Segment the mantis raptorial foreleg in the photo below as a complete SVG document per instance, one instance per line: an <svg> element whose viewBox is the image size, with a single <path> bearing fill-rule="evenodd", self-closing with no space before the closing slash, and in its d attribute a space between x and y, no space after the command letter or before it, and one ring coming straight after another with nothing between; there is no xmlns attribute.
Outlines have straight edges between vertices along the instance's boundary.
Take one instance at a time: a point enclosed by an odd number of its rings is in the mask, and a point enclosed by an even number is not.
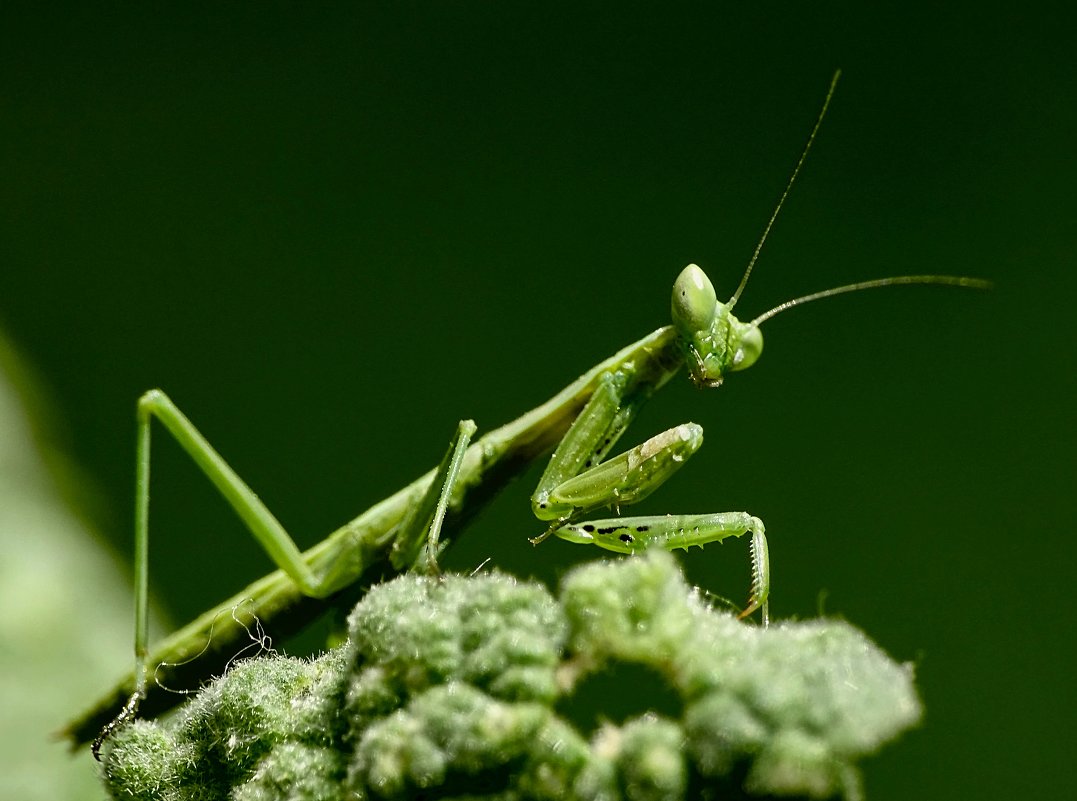
<svg viewBox="0 0 1077 801"><path fill-rule="evenodd" d="M741 613L742 618L761 608L764 626L769 618L767 602L770 588L769 552L762 520L743 512L620 518L577 523L573 521L595 509L610 507L619 512L620 508L641 501L672 476L703 443L702 428L692 422L678 425L613 458L602 461L640 405L635 398L622 396L624 383L615 373L604 376L595 392L556 449L533 496L531 505L538 519L552 521L548 530L531 541L537 544L553 534L573 543L588 543L621 553L637 553L651 546L671 549L702 545L751 532L752 582L748 603Z"/></svg>
<svg viewBox="0 0 1077 801"><path fill-rule="evenodd" d="M135 528L135 688L120 714L105 727L93 744L94 755L109 734L136 714L140 702L146 693L148 671L148 597L149 497L151 422L155 418L168 430L224 497L274 563L291 578L302 594L314 598L326 598L354 580L346 566L335 560L316 573L285 529L253 491L236 473L163 391L155 389L144 393L137 405ZM458 476L463 458L476 427L472 420L460 421L450 446L433 479L395 531L390 559L399 569L419 563L424 543L428 549L426 564L436 571L437 541L442 520ZM255 608L251 613L257 615L257 600L252 598Z"/></svg>
<svg viewBox="0 0 1077 801"><path fill-rule="evenodd" d="M611 551L628 554L638 553L650 547L670 549L682 548L686 550L693 545L700 546L734 536L738 537L751 532L752 583L748 605L741 611L740 616L745 618L761 607L764 626L769 622L768 598L770 591L769 549L762 520L745 512L724 512L704 515L670 515L607 519L567 524L553 532L566 541L582 544L593 544Z"/></svg>
<svg viewBox="0 0 1077 801"><path fill-rule="evenodd" d="M568 520L570 514L612 504L606 501L580 509L580 505L565 501L556 494L565 484L598 465L618 440L650 393L643 393L638 386L629 384L625 369L601 375L593 394L555 450L531 499L533 513L541 520L553 521ZM625 393L630 385L633 391Z"/></svg>

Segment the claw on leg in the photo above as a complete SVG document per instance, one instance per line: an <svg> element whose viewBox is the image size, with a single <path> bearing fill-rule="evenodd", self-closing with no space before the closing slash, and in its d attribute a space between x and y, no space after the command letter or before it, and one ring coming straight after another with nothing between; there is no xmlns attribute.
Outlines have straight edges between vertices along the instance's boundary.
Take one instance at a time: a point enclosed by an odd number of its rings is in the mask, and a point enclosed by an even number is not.
<svg viewBox="0 0 1077 801"><path fill-rule="evenodd" d="M564 526L568 519L558 519L553 522L543 533L533 538L529 538L530 543L536 546L540 544L550 537L553 533L563 526Z"/></svg>
<svg viewBox="0 0 1077 801"><path fill-rule="evenodd" d="M104 727L92 744L91 749L94 757L99 763L101 759L100 753L103 744L116 730L134 718L142 698L142 692L135 692L130 697L118 716Z"/></svg>

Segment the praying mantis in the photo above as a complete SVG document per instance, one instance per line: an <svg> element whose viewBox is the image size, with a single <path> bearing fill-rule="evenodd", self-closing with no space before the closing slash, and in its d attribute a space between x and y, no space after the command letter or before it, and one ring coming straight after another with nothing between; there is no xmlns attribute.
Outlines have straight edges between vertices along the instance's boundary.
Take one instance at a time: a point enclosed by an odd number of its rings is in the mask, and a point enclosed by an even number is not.
<svg viewBox="0 0 1077 801"><path fill-rule="evenodd" d="M137 714L160 715L183 697L163 688L195 686L226 664L249 637L249 626L265 624L285 634L303 627L322 607L352 603L363 585L409 569L435 570L440 530L457 528L525 467L554 451L532 497L532 511L548 528L532 540L536 545L551 536L631 554L649 547L684 548L751 534L752 585L742 618L759 611L766 625L770 587L769 549L762 520L745 512L620 518L620 510L647 497L681 467L702 443L702 429L693 423L680 424L610 459L608 455L646 401L683 368L698 387L718 388L728 374L752 367L763 351L762 323L790 307L843 293L898 284L928 284L984 288L987 282L965 277L933 275L891 277L842 286L790 300L744 323L733 315L761 249L815 139L840 75L836 73L806 144L733 296L722 304L705 272L694 264L683 269L672 287L672 321L600 362L538 407L471 443L476 425L462 420L440 465L355 518L303 553L264 504L163 392L151 389L137 404L135 535L135 669L61 732L77 745L92 741L95 757L107 737ZM148 641L148 522L151 421L163 425L214 484L278 567L150 649ZM582 518L602 508L612 508L617 516L599 521Z"/></svg>

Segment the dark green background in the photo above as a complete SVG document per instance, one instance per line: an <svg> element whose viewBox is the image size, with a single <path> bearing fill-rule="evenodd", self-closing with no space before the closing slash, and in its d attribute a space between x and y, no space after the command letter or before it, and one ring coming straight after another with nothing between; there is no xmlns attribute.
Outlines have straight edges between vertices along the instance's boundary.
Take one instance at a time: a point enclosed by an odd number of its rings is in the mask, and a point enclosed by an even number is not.
<svg viewBox="0 0 1077 801"><path fill-rule="evenodd" d="M1077 73L1070 25L1049 8L890 4L670 4L400 3L314 6L280 2L220 7L4 7L0 28L0 318L55 391L73 452L99 489L95 513L117 549L128 549L135 399L146 387L165 387L305 546L429 467L462 415L489 429L532 407L591 364L667 320L669 284L686 262L697 261L730 294L805 140L834 68L846 71L829 118L739 308L748 317L795 295L854 280L911 272L971 273L997 281L992 294L902 288L808 306L767 323L765 358L715 393L677 383L654 400L626 443L688 418L705 426L708 442L686 470L645 504L644 512L751 509L769 524L777 616L812 616L820 598L916 668L927 707L926 724L867 765L871 798L1065 798L1072 791L1074 431ZM269 569L267 562L187 460L162 438L154 460L153 588L180 621ZM550 579L597 552L554 541L535 551L524 539L539 529L527 510L534 474L508 490L450 554L450 566L468 570L489 556L500 568ZM740 599L747 580L745 545L736 542L686 556L693 581Z"/></svg>

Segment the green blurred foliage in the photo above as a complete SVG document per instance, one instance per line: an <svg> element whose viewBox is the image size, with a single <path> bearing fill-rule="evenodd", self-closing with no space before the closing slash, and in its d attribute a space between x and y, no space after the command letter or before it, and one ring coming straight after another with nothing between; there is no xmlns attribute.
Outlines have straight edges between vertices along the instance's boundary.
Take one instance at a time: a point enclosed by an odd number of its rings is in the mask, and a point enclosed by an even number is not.
<svg viewBox="0 0 1077 801"><path fill-rule="evenodd" d="M363 3L311 6L276 2L160 8L6 4L0 12L0 161L0 317L57 395L72 453L103 490L95 518L116 549L129 550L135 398L147 387L163 386L305 546L435 463L456 419L472 415L485 430L524 412L611 351L667 320L669 284L687 261L699 262L729 295L805 139L833 69L845 70L829 119L740 305L746 315L818 288L893 273L939 271L983 275L998 282L991 295L915 289L849 296L775 318L760 363L713 394L673 385L652 402L625 444L687 419L704 425L708 444L641 512L748 509L767 521L777 616L811 616L825 591L827 610L845 614L899 659L916 659L927 712L925 726L866 768L871 798L1053 796L1075 779L1058 721L1073 720L1072 638L1057 633L1073 600L1074 293L1077 226L1072 167L1077 128L1071 30L1053 9L1028 3L1002 10L962 4L661 5ZM176 619L187 619L269 568L266 560L186 459L166 444L154 453L153 586ZM553 541L536 550L502 532L536 530L526 504L532 478L508 491L448 555L449 566L468 570L490 556L500 568L549 580L595 552ZM747 555L738 544L691 553L684 561L693 582L738 598L747 584Z"/></svg>
<svg viewBox="0 0 1077 801"><path fill-rule="evenodd" d="M54 735L69 714L130 660L130 592L125 588L124 570L71 501L86 494L89 482L51 437L47 399L6 338L0 331L0 553L0 707L3 711L0 744L6 762L0 773L0 797L28 801L100 799L102 794L96 766L86 759L73 760Z"/></svg>

